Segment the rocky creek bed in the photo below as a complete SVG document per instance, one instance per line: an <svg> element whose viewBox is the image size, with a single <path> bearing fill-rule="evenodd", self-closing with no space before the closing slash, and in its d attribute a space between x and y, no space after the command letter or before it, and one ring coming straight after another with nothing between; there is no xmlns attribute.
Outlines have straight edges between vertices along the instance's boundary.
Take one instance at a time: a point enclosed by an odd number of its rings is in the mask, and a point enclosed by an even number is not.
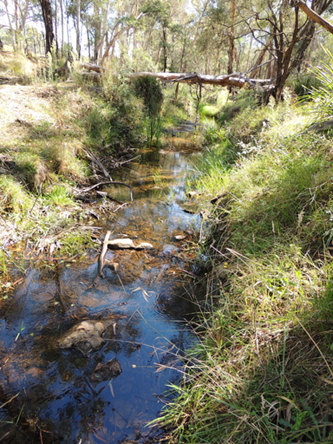
<svg viewBox="0 0 333 444"><path fill-rule="evenodd" d="M132 240L132 248L109 248L106 254L107 264L118 264L104 268L104 278L96 279L97 267L96 254L91 254L85 261L60 263L40 268L29 267L21 286L0 306L0 363L1 429L0 438L3 443L148 443L159 442L160 431L148 428L146 424L156 418L165 402L166 383L178 380L184 353L194 339L183 318L193 316L195 309L191 288L194 282L196 249L195 244L201 221L193 198L189 200L186 195L185 182L191 171L191 159L199 153L186 143L184 150L178 139L162 151L144 150L140 161L121 171L115 180L130 182L135 202L123 206L110 218L106 212L96 224L99 229L101 243L107 230L111 232L110 241L120 238L127 247ZM129 201L127 188L113 186L109 193L120 202ZM141 244L150 248L135 248ZM21 270L15 270L20 277Z"/></svg>

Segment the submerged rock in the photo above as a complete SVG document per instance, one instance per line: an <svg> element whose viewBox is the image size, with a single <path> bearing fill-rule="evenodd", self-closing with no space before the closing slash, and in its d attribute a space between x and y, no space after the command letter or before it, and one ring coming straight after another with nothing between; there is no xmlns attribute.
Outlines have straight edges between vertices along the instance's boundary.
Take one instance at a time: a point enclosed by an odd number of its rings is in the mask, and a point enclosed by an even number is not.
<svg viewBox="0 0 333 444"><path fill-rule="evenodd" d="M105 263L104 267L108 268L113 271L117 271L119 267L119 263L113 262L105 261Z"/></svg>
<svg viewBox="0 0 333 444"><path fill-rule="evenodd" d="M147 242L143 242L141 243L134 248L137 250L147 250L155 248L153 246L153 245Z"/></svg>
<svg viewBox="0 0 333 444"><path fill-rule="evenodd" d="M132 240L128 238L124 238L126 239L115 239L108 241L108 245L110 249L115 249L113 250L120 249L135 249L135 246Z"/></svg>
<svg viewBox="0 0 333 444"><path fill-rule="evenodd" d="M179 241L184 240L185 240L187 236L185 235L175 235L173 238L173 240Z"/></svg>
<svg viewBox="0 0 333 444"><path fill-rule="evenodd" d="M145 242L143 242L136 246L132 240L128 238L124 238L126 239L114 239L110 241L108 241L108 244L109 248L114 250L121 249L129 249L142 250L153 249L153 245L149 243Z"/></svg>
<svg viewBox="0 0 333 444"><path fill-rule="evenodd" d="M84 321L70 329L62 338L58 340L58 344L61 349L67 349L72 347L76 347L86 353L100 348L104 341L101 336L105 330L104 324L100 321L95 321L87 320L89 321Z"/></svg>
<svg viewBox="0 0 333 444"><path fill-rule="evenodd" d="M103 364L99 363L97 365L93 371L91 376L90 379L92 382L100 382L112 379L116 377L121 374L122 370L121 366L119 362L116 358L113 359Z"/></svg>

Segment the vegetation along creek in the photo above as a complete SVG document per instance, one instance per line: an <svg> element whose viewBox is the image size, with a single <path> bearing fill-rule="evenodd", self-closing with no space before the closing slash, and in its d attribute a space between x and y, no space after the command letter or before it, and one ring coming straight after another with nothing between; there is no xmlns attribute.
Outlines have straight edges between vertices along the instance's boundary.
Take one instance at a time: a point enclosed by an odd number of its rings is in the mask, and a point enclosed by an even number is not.
<svg viewBox="0 0 333 444"><path fill-rule="evenodd" d="M0 0L0 444L158 444L296 444L333 442L333 55L333 0L283 1L105 0Z"/></svg>

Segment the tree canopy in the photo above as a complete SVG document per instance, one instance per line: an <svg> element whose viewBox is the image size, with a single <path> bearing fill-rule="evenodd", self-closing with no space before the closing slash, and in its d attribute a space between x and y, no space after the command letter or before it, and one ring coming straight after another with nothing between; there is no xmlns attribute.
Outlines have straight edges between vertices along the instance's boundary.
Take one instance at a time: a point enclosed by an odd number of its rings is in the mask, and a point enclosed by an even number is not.
<svg viewBox="0 0 333 444"><path fill-rule="evenodd" d="M313 0L306 2L299 0L249 0L231 0L227 1L215 0L169 0L165 2L158 0L17 0L0 0L2 23L1 35L3 40L14 47L33 53L54 52L67 56L69 50L85 61L92 61L98 64L112 66L116 65L127 70L178 73L201 73L214 76L237 74L259 79L271 79L277 99L281 96L283 88L289 75L293 72L299 73L307 67L319 52L320 45L323 41L323 27L330 32L329 14L333 0ZM329 48L330 38L324 39Z"/></svg>

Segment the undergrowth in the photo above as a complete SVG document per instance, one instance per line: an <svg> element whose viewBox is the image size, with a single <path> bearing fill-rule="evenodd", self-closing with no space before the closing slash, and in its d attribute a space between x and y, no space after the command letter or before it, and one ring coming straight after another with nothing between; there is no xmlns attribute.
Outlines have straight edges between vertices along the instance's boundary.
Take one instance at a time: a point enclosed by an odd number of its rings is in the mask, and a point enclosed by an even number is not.
<svg viewBox="0 0 333 444"><path fill-rule="evenodd" d="M135 97L126 79L107 75L97 87L73 74L75 81L62 83L60 79L52 81L56 66L50 65L41 71L38 63L20 54L13 55L8 52L0 54L0 69L17 80L18 75L25 85L12 84L11 79L2 88L0 102L0 221L1 229L0 240L5 250L15 243L22 246L34 245L35 255L42 253L52 256L73 255L80 252L80 256L94 245L91 236L89 209L74 197L80 193L80 189L105 180L104 174L91 159L93 155L103 163L108 163L110 159L122 158L123 153L129 153L144 142L145 118L140 100Z"/></svg>
<svg viewBox="0 0 333 444"><path fill-rule="evenodd" d="M202 249L208 261L206 265L210 271L207 283L207 295L195 328L200 341L189 354L183 384L170 387L174 397L164 410L158 423L170 428L170 442L189 443L296 443L313 442L328 443L333 441L333 419L332 410L333 388L332 324L333 306L332 277L333 223L332 208L333 173L331 140L328 136L312 133L307 126L313 118L313 103L298 106L287 93L285 101L276 106L272 99L267 107L255 107L253 99L247 100L248 92L227 106L220 119L224 126L206 126L206 142L210 145L197 168L200 175L196 183L206 200L213 199L210 227Z"/></svg>

